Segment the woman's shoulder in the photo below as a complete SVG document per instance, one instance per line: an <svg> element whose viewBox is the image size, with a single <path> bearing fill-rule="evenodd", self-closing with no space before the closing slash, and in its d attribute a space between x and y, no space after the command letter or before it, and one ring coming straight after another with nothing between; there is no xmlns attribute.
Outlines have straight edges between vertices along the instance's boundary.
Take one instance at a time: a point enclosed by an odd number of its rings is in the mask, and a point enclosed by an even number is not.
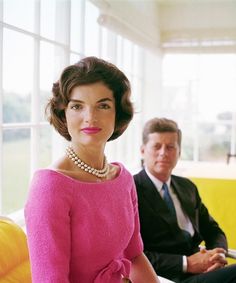
<svg viewBox="0 0 236 283"><path fill-rule="evenodd" d="M33 212L47 214L47 213L52 214L59 210L69 210L73 202L73 186L68 185L68 180L61 174L51 169L44 168L36 170L31 181L29 188L29 192L25 206L25 212L29 215Z"/></svg>
<svg viewBox="0 0 236 283"><path fill-rule="evenodd" d="M73 184L73 179L53 169L49 168L43 168L35 171L30 184L31 192L32 190L43 191L50 191L57 190L58 193L65 190L65 188L71 188L70 184Z"/></svg>
<svg viewBox="0 0 236 283"><path fill-rule="evenodd" d="M33 180L36 179L38 180L36 181L40 181L44 182L49 180L60 179L62 178L63 174L59 173L61 172L50 167L46 167L48 168L40 168L36 170L35 171L33 175Z"/></svg>
<svg viewBox="0 0 236 283"><path fill-rule="evenodd" d="M120 172L120 173L125 174L130 174L131 176L131 173L130 172L122 162L117 161L115 162L111 162L111 164L119 168Z"/></svg>
<svg viewBox="0 0 236 283"><path fill-rule="evenodd" d="M84 178L82 174L78 174L78 172L73 172L73 170L68 170L58 167L52 166L48 166L50 167L37 169L34 173L31 183L31 185L49 186L53 186L55 185L61 187L67 185L72 185L74 184L78 186L79 183L86 185L88 183L94 184L93 180L91 181ZM110 162L110 171L108 177L105 181L126 181L130 179L133 179L131 174L121 162Z"/></svg>
<svg viewBox="0 0 236 283"><path fill-rule="evenodd" d="M42 202L46 206L50 207L54 207L58 205L58 203L66 203L71 204L73 199L74 191L74 187L71 180L63 175L59 173L54 170L47 168L42 168L44 169L39 169L35 171L32 179L29 186L29 191L27 203L27 208L30 204L30 208L33 205L42 205Z"/></svg>
<svg viewBox="0 0 236 283"><path fill-rule="evenodd" d="M66 172L70 172L70 168L69 168L67 160L63 157L59 159L45 168L41 168L35 171L33 178L33 180L37 179L36 180L44 182L58 182L56 181L63 182L69 182L71 181L70 174Z"/></svg>
<svg viewBox="0 0 236 283"><path fill-rule="evenodd" d="M123 163L119 162L113 162L110 164L116 168L117 169L115 169L117 173L116 178L123 180L123 181L129 179L133 180L132 174L130 172L125 166Z"/></svg>

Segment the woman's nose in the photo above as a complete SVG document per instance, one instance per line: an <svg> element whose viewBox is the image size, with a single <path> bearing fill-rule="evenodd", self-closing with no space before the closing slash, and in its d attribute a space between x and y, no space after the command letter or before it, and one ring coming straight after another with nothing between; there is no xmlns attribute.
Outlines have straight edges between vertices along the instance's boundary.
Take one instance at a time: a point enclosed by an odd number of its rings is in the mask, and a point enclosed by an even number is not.
<svg viewBox="0 0 236 283"><path fill-rule="evenodd" d="M87 109L86 110L85 117L85 121L88 122L93 122L97 120L96 118L96 114L94 109L89 108Z"/></svg>

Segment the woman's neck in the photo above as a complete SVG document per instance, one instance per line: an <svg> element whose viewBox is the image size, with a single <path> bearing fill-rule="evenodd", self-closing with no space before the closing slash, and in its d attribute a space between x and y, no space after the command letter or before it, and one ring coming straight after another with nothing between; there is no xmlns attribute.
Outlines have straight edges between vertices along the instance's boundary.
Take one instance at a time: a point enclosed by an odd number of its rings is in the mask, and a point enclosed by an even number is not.
<svg viewBox="0 0 236 283"><path fill-rule="evenodd" d="M92 146L91 147L87 146L79 145L80 146L71 144L71 146L73 150L77 156L79 158L84 162L90 166L96 168L96 169L100 169L104 167L105 156L104 151L104 147L102 148L100 148Z"/></svg>

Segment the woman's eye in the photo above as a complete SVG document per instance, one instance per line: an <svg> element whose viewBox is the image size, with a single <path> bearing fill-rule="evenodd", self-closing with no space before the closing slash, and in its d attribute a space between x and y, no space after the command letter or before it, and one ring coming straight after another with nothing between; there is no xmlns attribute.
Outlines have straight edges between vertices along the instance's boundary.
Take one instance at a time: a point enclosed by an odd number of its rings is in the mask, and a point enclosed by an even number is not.
<svg viewBox="0 0 236 283"><path fill-rule="evenodd" d="M81 109L82 106L78 104L74 105L73 106L72 104L71 109L76 110Z"/></svg>
<svg viewBox="0 0 236 283"><path fill-rule="evenodd" d="M100 109L110 109L111 108L110 105L109 105L105 103L101 104L99 106Z"/></svg>

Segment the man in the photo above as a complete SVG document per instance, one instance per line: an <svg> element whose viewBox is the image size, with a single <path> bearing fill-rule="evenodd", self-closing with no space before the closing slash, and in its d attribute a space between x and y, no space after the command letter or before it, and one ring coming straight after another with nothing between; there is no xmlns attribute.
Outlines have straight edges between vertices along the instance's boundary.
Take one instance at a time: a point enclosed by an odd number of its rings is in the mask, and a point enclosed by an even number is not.
<svg viewBox="0 0 236 283"><path fill-rule="evenodd" d="M227 241L224 233L216 222L210 215L207 209L201 200L197 188L189 179L172 175L172 170L176 165L180 155L181 149L181 131L178 126L174 121L163 118L155 118L150 120L145 124L143 132L143 142L141 149L144 165L144 169L134 176L138 195L141 232L144 243L145 252L156 271L158 275L168 278L176 282L225 283L236 282L236 265L232 265L225 267L227 263L225 256L227 249ZM199 245L204 240L207 249L199 250Z"/></svg>

